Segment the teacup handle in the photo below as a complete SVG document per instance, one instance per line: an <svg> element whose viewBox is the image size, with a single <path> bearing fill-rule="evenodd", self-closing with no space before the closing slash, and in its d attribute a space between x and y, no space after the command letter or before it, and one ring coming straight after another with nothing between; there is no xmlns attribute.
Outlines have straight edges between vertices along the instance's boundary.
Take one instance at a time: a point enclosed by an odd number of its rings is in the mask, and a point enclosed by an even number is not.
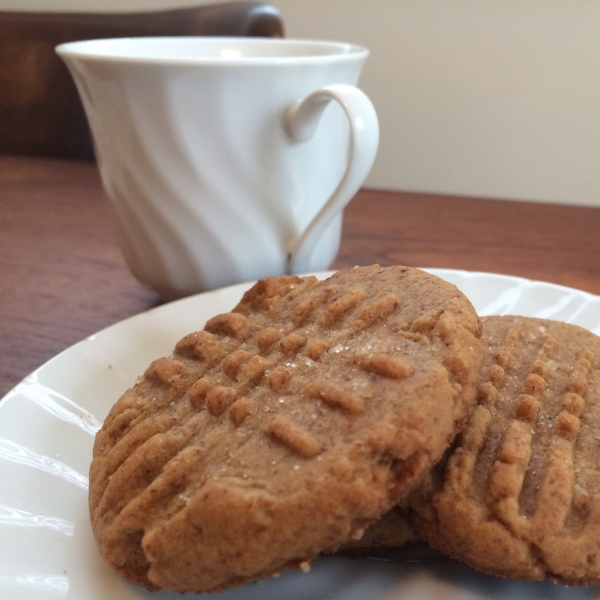
<svg viewBox="0 0 600 600"><path fill-rule="evenodd" d="M379 128L377 116L372 103L364 93L354 86L343 84L334 84L311 93L301 101L291 106L285 113L285 124L293 139L299 142L304 142L310 139L316 131L322 114L330 101L335 100L343 107L350 124L350 138L347 168L339 184L328 200L301 234L287 245L287 274L311 271L310 262L311 254L316 244L327 228L357 192L371 170L377 151L379 140Z"/></svg>

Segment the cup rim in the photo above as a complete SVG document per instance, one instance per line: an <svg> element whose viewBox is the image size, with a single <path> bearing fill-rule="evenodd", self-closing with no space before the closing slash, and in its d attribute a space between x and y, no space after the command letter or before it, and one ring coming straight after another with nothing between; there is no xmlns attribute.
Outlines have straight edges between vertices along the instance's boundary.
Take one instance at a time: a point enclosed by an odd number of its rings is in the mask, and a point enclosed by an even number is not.
<svg viewBox="0 0 600 600"><path fill-rule="evenodd" d="M365 58L369 55L369 50L364 46L345 42L287 38L235 37L189 36L142 36L132 37L104 38L63 43L55 47L55 52L64 59L77 59L89 61L184 65L217 65L221 66L262 65L280 64L285 65L332 62ZM126 48L134 49L151 43L154 47L175 42L181 46L228 46L232 53L219 56L161 56L156 53L149 52L145 55L136 54ZM235 54L235 47L254 48L261 45L267 47L287 46L301 48L313 51L290 55L252 55Z"/></svg>

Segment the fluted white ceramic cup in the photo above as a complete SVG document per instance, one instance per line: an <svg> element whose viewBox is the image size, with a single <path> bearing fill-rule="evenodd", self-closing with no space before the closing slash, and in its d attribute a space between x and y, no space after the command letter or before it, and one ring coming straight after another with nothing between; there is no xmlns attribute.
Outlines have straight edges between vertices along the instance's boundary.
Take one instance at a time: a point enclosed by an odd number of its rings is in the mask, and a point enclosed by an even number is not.
<svg viewBox="0 0 600 600"><path fill-rule="evenodd" d="M342 210L368 176L377 151L379 131L375 110L366 95L355 87L368 50L351 44L280 39L179 37L175 38L134 38L85 41L59 45L57 51L71 71L84 104L94 140L102 182L113 209L122 251L135 277L168 299L267 276L327 269L339 250Z"/></svg>

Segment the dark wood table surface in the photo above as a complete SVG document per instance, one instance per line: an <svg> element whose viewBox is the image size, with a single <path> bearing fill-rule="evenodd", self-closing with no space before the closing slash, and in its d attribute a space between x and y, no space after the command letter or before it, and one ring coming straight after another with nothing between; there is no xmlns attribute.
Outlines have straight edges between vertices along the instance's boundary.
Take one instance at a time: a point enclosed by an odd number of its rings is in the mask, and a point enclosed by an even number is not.
<svg viewBox="0 0 600 600"><path fill-rule="evenodd" d="M0 398L29 373L67 347L109 325L160 304L161 300L132 277L121 255L95 165L91 163L0 155ZM343 238L335 268L374 263L461 269L509 274L556 283L600 294L600 208L584 207L369 190L361 190L345 211Z"/></svg>

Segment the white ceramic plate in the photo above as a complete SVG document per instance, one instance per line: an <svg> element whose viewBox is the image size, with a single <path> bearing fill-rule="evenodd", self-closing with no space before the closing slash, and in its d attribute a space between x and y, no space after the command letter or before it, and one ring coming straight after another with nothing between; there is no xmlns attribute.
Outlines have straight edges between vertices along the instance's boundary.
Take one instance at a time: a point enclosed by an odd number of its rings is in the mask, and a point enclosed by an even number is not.
<svg viewBox="0 0 600 600"><path fill-rule="evenodd" d="M30 375L0 402L0 599L5 600L41 600L64 598L80 600L179 599L182 595L165 592L153 594L128 583L106 566L95 547L87 514L87 477L94 435L114 401L129 387L153 359L170 353L176 341L193 330L202 328L209 317L233 308L248 285L239 285L173 302L121 322L71 347ZM310 574L288 571L279 578L210 596L211 600L421 600L442 598L446 600L584 598L600 598L600 586L575 590L547 583L520 583L481 575L451 560L398 553L383 560L324 557L315 562ZM435 274L457 285L471 300L480 314L518 314L572 322L600 334L600 297L564 287L500 275L431 269Z"/></svg>

